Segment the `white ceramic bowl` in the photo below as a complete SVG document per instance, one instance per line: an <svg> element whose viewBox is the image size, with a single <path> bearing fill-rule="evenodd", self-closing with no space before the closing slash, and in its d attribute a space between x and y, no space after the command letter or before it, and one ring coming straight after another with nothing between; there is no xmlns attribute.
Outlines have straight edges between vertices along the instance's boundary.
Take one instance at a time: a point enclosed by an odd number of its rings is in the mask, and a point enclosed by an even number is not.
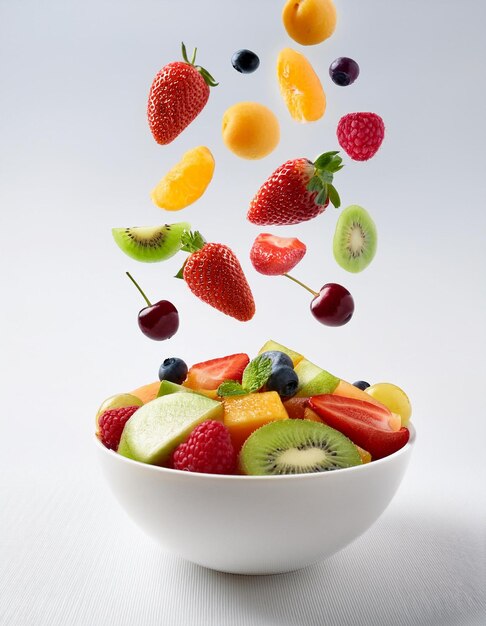
<svg viewBox="0 0 486 626"><path fill-rule="evenodd" d="M407 468L415 438L415 431L410 426L411 436L405 447L388 457L361 466L322 473L267 477L231 476L192 473L153 466L130 460L107 449L96 439L97 451L107 480L121 505L135 522L166 549L192 562L220 571L242 574L275 574L299 569L330 556L345 547L369 528L385 510L396 492Z"/></svg>

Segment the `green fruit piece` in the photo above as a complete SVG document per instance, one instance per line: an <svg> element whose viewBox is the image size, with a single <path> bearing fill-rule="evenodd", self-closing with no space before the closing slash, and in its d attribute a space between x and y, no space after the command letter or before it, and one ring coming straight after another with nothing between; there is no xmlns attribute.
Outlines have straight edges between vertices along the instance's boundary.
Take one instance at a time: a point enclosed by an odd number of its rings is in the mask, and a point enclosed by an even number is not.
<svg viewBox="0 0 486 626"><path fill-rule="evenodd" d="M314 395L327 394L333 393L341 380L306 359L302 359L295 368L299 380L299 384L296 397L309 397Z"/></svg>
<svg viewBox="0 0 486 626"><path fill-rule="evenodd" d="M290 419L266 424L252 433L242 447L239 458L241 470L248 475L277 475L327 471L359 465L362 461L357 449L351 440L338 431L321 423L306 420Z"/></svg>
<svg viewBox="0 0 486 626"><path fill-rule="evenodd" d="M168 463L171 454L178 445L186 440L194 428L200 423L209 419L222 420L223 412L223 405L219 402L195 393L172 393L157 398L142 406L127 422L124 428L118 449L118 453L126 457L145 463L156 465L163 465Z"/></svg>
<svg viewBox="0 0 486 626"><path fill-rule="evenodd" d="M118 394L111 396L104 401L99 408L96 417L96 426L98 426L99 418L103 412L108 410L113 409L131 406L142 406L143 402L137 397L131 394L125 393L123 394Z"/></svg>
<svg viewBox="0 0 486 626"><path fill-rule="evenodd" d="M138 261L145 262L156 262L165 260L173 256L181 249L182 245L181 238L183 233L190 230L190 225L185 222L162 226L146 227L113 228L112 233L116 243L125 254Z"/></svg>
<svg viewBox="0 0 486 626"><path fill-rule="evenodd" d="M344 269L350 272L356 273L365 269L371 262L375 256L377 244L377 237L376 226L367 211L363 208L357 205L352 205L343 210L337 222L333 242L333 251L336 262Z"/></svg>
<svg viewBox="0 0 486 626"><path fill-rule="evenodd" d="M268 340L262 347L259 351L258 354L268 351L279 351L284 353L288 355L292 359L294 367L304 358L302 355L272 340Z"/></svg>
<svg viewBox="0 0 486 626"><path fill-rule="evenodd" d="M376 383L365 389L366 393L376 400L380 402L388 408L391 412L399 415L401 419L401 427L407 427L412 413L411 403L405 392L399 387L391 383Z"/></svg>
<svg viewBox="0 0 486 626"><path fill-rule="evenodd" d="M166 380L161 380L160 387L157 396L158 397L179 392L184 393L196 393L192 389Z"/></svg>

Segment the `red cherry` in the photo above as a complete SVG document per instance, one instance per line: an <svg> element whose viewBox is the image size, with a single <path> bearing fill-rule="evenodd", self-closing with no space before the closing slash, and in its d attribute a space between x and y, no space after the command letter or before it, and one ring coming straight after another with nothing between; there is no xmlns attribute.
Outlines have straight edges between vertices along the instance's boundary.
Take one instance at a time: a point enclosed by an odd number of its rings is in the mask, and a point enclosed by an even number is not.
<svg viewBox="0 0 486 626"><path fill-rule="evenodd" d="M320 323L330 326L341 326L349 322L354 312L354 301L349 291L341 285L334 283L327 283L321 289L318 295L311 301L310 308L313 315Z"/></svg>
<svg viewBox="0 0 486 626"><path fill-rule="evenodd" d="M128 271L127 275L137 288L147 303L148 306L140 310L138 317L138 325L143 334L152 339L159 341L167 339L173 336L177 331L179 327L179 317L177 309L170 301L162 300L152 305L138 284Z"/></svg>

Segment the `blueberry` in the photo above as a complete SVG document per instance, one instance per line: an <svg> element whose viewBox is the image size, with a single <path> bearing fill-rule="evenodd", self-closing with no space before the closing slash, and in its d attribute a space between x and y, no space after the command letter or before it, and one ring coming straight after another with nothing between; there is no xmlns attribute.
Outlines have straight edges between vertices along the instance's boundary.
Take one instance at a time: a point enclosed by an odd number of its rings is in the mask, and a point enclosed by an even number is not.
<svg viewBox="0 0 486 626"><path fill-rule="evenodd" d="M259 356L270 358L272 365L272 372L276 369L284 366L288 367L293 368L293 363L291 358L285 353L280 351L273 350L264 352Z"/></svg>
<svg viewBox="0 0 486 626"><path fill-rule="evenodd" d="M362 390L364 390L369 387L370 387L370 384L368 382L360 380L353 383L353 387L354 386Z"/></svg>
<svg viewBox="0 0 486 626"><path fill-rule="evenodd" d="M346 57L339 57L330 65L329 72L330 76L334 83L340 86L347 86L353 83L359 77L359 66L353 59Z"/></svg>
<svg viewBox="0 0 486 626"><path fill-rule="evenodd" d="M187 365L181 358L172 357L164 360L159 369L159 380L165 380L177 384L182 384L187 377L188 369Z"/></svg>
<svg viewBox="0 0 486 626"><path fill-rule="evenodd" d="M273 371L265 386L268 391L276 391L282 398L286 399L292 397L297 391L299 379L297 375L292 367L284 366L280 366Z"/></svg>
<svg viewBox="0 0 486 626"><path fill-rule="evenodd" d="M237 51L232 55L231 62L234 69L241 73L248 74L256 71L259 66L260 61L257 55L253 52L246 49L242 49Z"/></svg>

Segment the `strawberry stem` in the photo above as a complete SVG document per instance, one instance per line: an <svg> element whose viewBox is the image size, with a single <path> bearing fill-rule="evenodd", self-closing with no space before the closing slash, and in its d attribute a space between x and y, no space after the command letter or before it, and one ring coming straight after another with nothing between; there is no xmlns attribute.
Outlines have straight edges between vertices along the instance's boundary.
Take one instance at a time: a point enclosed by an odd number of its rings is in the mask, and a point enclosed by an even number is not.
<svg viewBox="0 0 486 626"><path fill-rule="evenodd" d="M219 84L212 76L207 70L199 65L195 65L196 56L197 52L197 48L194 49L193 54L191 60L189 60L186 47L184 43L185 42L181 42L182 54L184 61L195 68L201 75L209 87L214 87Z"/></svg>
<svg viewBox="0 0 486 626"><path fill-rule="evenodd" d="M314 162L315 171L307 186L307 190L311 192L316 192L315 203L323 206L329 200L338 209L340 205L340 198L338 193L333 184L333 180L334 174L344 167L340 156L338 156L338 151L330 151L320 155Z"/></svg>
<svg viewBox="0 0 486 626"><path fill-rule="evenodd" d="M141 294L145 300L148 306L152 306L150 301L148 299L143 291L135 280L127 270L126 273L126 274L130 279L136 287Z"/></svg>
<svg viewBox="0 0 486 626"><path fill-rule="evenodd" d="M315 296L315 297L319 295L319 293L314 291L309 287L297 279L293 277L290 274L286 273L282 275L288 278L294 282L298 284L305 289Z"/></svg>

